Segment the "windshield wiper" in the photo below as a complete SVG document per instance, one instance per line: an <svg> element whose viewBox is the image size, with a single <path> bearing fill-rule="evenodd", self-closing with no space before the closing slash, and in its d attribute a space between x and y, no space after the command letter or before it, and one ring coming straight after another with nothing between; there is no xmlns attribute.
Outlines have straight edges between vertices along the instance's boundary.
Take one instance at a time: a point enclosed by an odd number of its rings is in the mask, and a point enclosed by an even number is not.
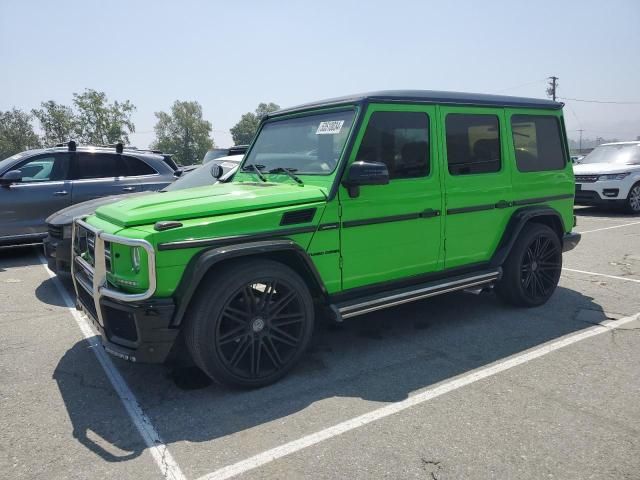
<svg viewBox="0 0 640 480"><path fill-rule="evenodd" d="M267 182L267 179L261 171L261 169L267 168L263 165L257 164L249 164L242 167L242 171L252 171L256 173L256 174L262 182Z"/></svg>
<svg viewBox="0 0 640 480"><path fill-rule="evenodd" d="M290 168L277 167L268 171L269 174L283 173L287 175L293 180L300 185L304 185L303 181L297 176L293 173L293 172L298 170L291 168Z"/></svg>

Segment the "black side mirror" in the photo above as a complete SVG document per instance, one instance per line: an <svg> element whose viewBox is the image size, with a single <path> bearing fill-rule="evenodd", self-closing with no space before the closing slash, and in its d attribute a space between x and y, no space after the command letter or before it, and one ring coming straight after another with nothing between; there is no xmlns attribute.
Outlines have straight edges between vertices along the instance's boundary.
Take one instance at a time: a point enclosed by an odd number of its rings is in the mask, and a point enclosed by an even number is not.
<svg viewBox="0 0 640 480"><path fill-rule="evenodd" d="M359 187L369 185L385 185L389 183L389 175L387 165L381 162L362 161L358 161L353 163L350 167L345 180L342 183L348 190L350 197L355 199L359 194Z"/></svg>
<svg viewBox="0 0 640 480"><path fill-rule="evenodd" d="M218 164L214 164L211 169L211 173L214 178L218 179L223 176L224 171L222 167Z"/></svg>
<svg viewBox="0 0 640 480"><path fill-rule="evenodd" d="M14 183L19 183L22 179L22 172L19 170L10 170L3 175L0 179L0 186L7 187Z"/></svg>

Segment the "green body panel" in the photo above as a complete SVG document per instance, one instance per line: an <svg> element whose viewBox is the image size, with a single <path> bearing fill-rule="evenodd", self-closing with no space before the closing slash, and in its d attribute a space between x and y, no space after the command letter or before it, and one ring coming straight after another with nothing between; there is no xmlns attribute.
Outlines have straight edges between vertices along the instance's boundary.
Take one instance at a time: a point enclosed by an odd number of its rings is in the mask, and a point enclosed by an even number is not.
<svg viewBox="0 0 640 480"><path fill-rule="evenodd" d="M173 249L157 248L161 244L286 231L279 238L289 238L306 250L330 295L350 289L476 263L488 261L496 249L516 206L448 215L446 210L574 193L573 173L569 161L562 171L523 173L518 171L515 163L509 118L514 114L555 115L562 121L561 110L542 110L428 105L424 104L374 103L359 113L362 117L350 134L349 148L345 147L336 169L328 175L299 175L305 185L300 187L285 175L269 175L267 183L261 183L253 172L239 172L231 183L134 198L99 208L87 222L106 232L150 242L156 251L157 297L171 297L178 286L191 259L208 246ZM332 188L348 170L348 165L355 161L369 119L375 111L401 111L424 112L430 119L430 173L426 177L391 180L388 185L362 186L357 198L351 198L345 187L337 186L337 194L329 199ZM453 176L448 172L444 120L448 113L485 113L499 116L502 165L498 173ZM112 273L107 277L110 282L125 291L136 292L144 290L148 283L146 276L146 258L142 257L142 268L136 273L131 263L131 248L121 245L112 245ZM562 217L565 231L571 231L573 199L564 199L538 203L554 208ZM303 209L316 209L312 221L293 225L280 225L284 213ZM165 231L156 231L153 224L162 220L178 220L183 226ZM441 212L437 215L402 220L396 218L431 210ZM348 223L386 217L386 222L352 226ZM291 228L313 226L317 229L304 233L287 233ZM135 287L121 285L120 280L137 282Z"/></svg>
<svg viewBox="0 0 640 480"><path fill-rule="evenodd" d="M306 203L326 199L326 193L322 188L309 185L303 187L289 183L231 183L218 185L214 188L207 186L163 193L146 198L136 197L98 208L96 212L98 217L125 227L150 224L162 220L179 220L237 213Z"/></svg>
<svg viewBox="0 0 640 480"><path fill-rule="evenodd" d="M510 160L513 165L512 174L513 200L522 200L528 198L538 198L566 194L573 194L575 190L575 182L572 164L568 160L563 170L559 170L536 172L521 172L517 169L514 157ZM569 159L569 152L562 115L561 111L556 110L522 109L505 109L506 124L510 125L512 115L523 114L553 116L558 118L562 131L562 139L564 143L565 157ZM564 232L570 232L573 226L573 210L574 202L573 198L557 200L546 203L559 212L563 220ZM513 138L511 133L508 138L509 150L513 156Z"/></svg>
<svg viewBox="0 0 640 480"><path fill-rule="evenodd" d="M495 204L502 200L508 202L512 200L511 176L512 164L503 140L509 136L504 120L504 109L496 108L439 107L440 127L440 156L444 172L444 186L446 193L446 210L483 205ZM446 135L444 129L446 115L457 113L487 114L498 117L500 125L501 153L501 168L499 172L461 175L453 175L449 173L447 161ZM512 213L513 208L506 208L454 214L445 213L445 269L489 260L496 248Z"/></svg>
<svg viewBox="0 0 640 480"><path fill-rule="evenodd" d="M341 245L343 261L343 288L347 289L439 270L442 266L441 249L441 216L436 216L429 218L417 218L341 229ZM442 210L441 167L438 158L434 131L435 119L435 107L424 105L405 105L371 104L368 109L348 162L354 162L371 114L380 111L426 112L430 119L432 136L430 140L431 170L427 177L418 178L392 179L387 186L365 186L360 188L360 196L351 199L345 188L339 189L339 200L342 205L342 222L347 222L373 218L415 214L429 209Z"/></svg>

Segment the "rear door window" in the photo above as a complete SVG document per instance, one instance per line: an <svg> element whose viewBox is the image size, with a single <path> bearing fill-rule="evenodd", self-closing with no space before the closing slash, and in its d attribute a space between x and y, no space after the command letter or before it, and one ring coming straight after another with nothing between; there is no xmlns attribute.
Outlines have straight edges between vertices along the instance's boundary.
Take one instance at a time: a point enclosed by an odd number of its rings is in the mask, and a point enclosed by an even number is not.
<svg viewBox="0 0 640 480"><path fill-rule="evenodd" d="M78 152L75 157L74 172L74 178L79 180L86 179L109 178L124 176L126 173L124 165L119 155L115 154L99 154L83 152Z"/></svg>
<svg viewBox="0 0 640 480"><path fill-rule="evenodd" d="M530 172L559 170L564 169L567 162L562 142L560 125L558 120L555 116L519 115L512 115L511 120L511 126L517 167L520 172Z"/></svg>
<svg viewBox="0 0 640 480"><path fill-rule="evenodd" d="M450 175L462 175L499 172L501 168L501 155L499 129L499 120L497 116L484 114L447 114L446 119L446 140L448 167Z"/></svg>

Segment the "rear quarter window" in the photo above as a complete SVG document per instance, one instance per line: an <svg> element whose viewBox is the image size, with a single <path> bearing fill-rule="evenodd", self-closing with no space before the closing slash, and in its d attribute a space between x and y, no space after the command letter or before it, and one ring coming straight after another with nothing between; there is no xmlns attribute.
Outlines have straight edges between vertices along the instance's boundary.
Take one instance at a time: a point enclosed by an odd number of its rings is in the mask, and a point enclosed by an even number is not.
<svg viewBox="0 0 640 480"><path fill-rule="evenodd" d="M145 162L141 160L136 158L122 155L122 157L125 167L127 176L134 176L151 175L157 173L154 169Z"/></svg>
<svg viewBox="0 0 640 480"><path fill-rule="evenodd" d="M567 162L562 141L560 125L557 117L538 115L512 115L511 120L511 126L517 167L520 172L533 172L559 170L564 169Z"/></svg>

